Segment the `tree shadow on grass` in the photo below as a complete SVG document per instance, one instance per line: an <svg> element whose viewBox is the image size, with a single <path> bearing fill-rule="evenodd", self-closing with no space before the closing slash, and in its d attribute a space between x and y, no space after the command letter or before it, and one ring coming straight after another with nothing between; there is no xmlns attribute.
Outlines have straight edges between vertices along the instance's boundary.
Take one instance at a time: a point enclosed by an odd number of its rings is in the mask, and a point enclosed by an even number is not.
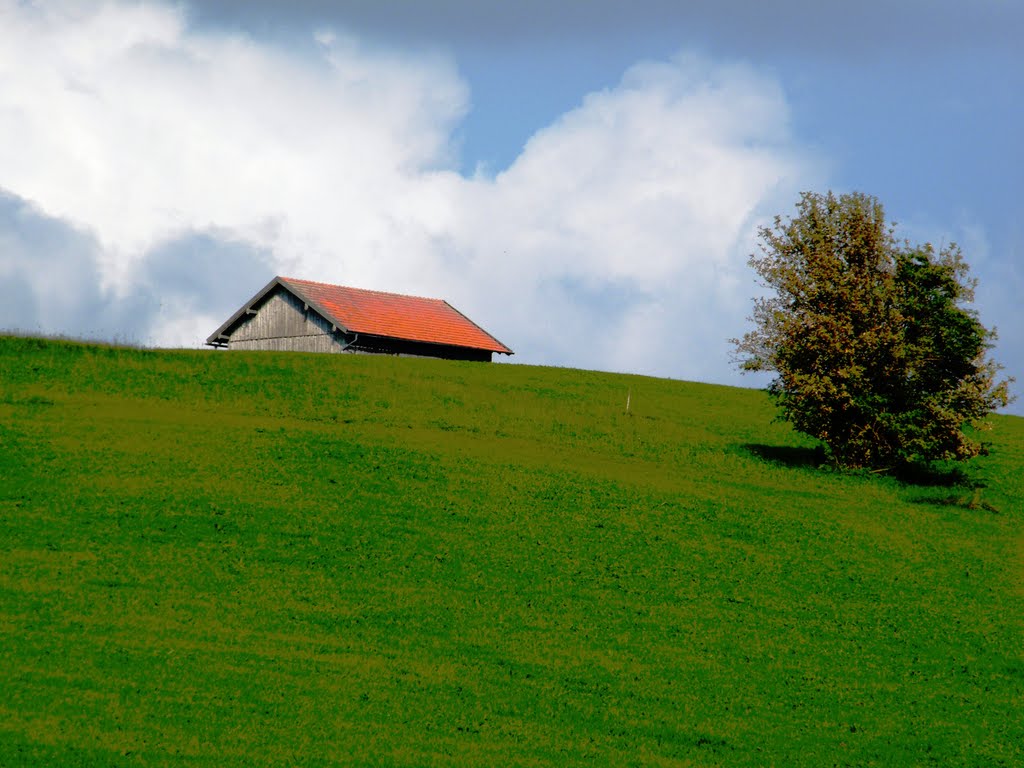
<svg viewBox="0 0 1024 768"><path fill-rule="evenodd" d="M1000 510L983 499L981 493L982 484L978 484L973 490L967 493L955 494L950 494L940 497L918 496L909 498L910 503L942 507L954 507L971 511L982 510L997 514Z"/></svg>
<svg viewBox="0 0 1024 768"><path fill-rule="evenodd" d="M924 487L971 488L982 487L980 483L972 478L960 467L919 464L909 464L882 471L875 470L874 474L885 474L897 480L901 485ZM837 468L830 462L823 446L808 447L780 446L750 443L745 443L740 447L746 453L773 464L793 468L820 468L834 472ZM851 473L864 472L868 474L871 470L850 470Z"/></svg>
<svg viewBox="0 0 1024 768"><path fill-rule="evenodd" d="M912 486L924 487L967 488L978 488L984 485L972 478L961 468L935 465L919 464L908 464L894 469L891 474L902 484Z"/></svg>
<svg viewBox="0 0 1024 768"><path fill-rule="evenodd" d="M943 507L954 507L970 510L982 510L998 513L998 509L982 499L982 489L986 487L985 483L969 475L963 468L944 465L908 464L884 472L904 487L918 489L915 494L906 498L909 503ZM796 447L746 443L740 447L747 454L776 465L790 468L819 469L826 472L841 471L828 461L828 457L823 447ZM871 473L867 470L851 470L851 473ZM937 493L928 489L947 489Z"/></svg>
<svg viewBox="0 0 1024 768"><path fill-rule="evenodd" d="M893 474L901 484L915 488L919 492L905 498L909 503L941 507L954 507L971 511L983 510L994 513L1000 512L997 508L983 499L983 489L988 486L979 479L972 477L960 467L940 467L924 465L912 465ZM940 489L938 496L934 490L928 494L929 489Z"/></svg>
<svg viewBox="0 0 1024 768"><path fill-rule="evenodd" d="M745 443L741 447L744 452L763 460L776 465L793 468L816 468L826 464L826 455L822 447L811 448L788 446L776 446L763 444Z"/></svg>

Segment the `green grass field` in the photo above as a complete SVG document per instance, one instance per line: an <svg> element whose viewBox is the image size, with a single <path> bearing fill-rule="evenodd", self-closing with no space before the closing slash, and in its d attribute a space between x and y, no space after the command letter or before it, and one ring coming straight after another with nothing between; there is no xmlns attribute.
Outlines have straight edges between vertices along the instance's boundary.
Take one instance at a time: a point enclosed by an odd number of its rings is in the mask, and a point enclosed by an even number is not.
<svg viewBox="0 0 1024 768"><path fill-rule="evenodd" d="M816 468L814 446L777 421L767 395L757 391L573 370L376 357L128 349L3 336L0 349L0 765L201 765L1024 766L1024 418L994 417L990 452L957 475L945 468L915 482Z"/></svg>

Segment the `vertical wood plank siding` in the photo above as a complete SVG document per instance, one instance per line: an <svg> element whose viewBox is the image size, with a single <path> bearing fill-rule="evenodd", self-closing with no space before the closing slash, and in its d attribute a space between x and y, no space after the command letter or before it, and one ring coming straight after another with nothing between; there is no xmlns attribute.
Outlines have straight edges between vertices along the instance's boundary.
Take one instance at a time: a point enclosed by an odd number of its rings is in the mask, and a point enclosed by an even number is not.
<svg viewBox="0 0 1024 768"><path fill-rule="evenodd" d="M270 351L343 352L345 347L344 340L334 334L330 323L313 311L304 310L303 302L289 292L277 291L256 308L256 313L247 317L232 334L228 342L228 349Z"/></svg>

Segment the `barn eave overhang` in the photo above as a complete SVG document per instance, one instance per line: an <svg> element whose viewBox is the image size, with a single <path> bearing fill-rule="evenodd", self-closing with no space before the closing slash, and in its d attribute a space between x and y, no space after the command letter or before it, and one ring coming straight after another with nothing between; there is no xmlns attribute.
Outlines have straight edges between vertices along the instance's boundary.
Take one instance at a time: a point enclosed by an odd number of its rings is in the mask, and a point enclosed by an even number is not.
<svg viewBox="0 0 1024 768"><path fill-rule="evenodd" d="M508 348L500 349L477 345L452 343L417 339L379 334L363 333L358 334L359 341L355 346L362 348L371 348L382 342L386 344L395 342L440 350L447 349L458 349L507 355L511 356L515 353Z"/></svg>

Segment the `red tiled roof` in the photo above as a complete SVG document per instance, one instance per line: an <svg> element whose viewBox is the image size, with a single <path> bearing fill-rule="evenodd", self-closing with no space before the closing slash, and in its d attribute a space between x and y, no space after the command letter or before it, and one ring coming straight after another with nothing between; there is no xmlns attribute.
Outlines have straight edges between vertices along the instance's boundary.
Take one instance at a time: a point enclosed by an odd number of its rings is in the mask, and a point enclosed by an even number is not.
<svg viewBox="0 0 1024 768"><path fill-rule="evenodd" d="M280 276L279 281L308 303L326 313L328 320L351 332L422 342L472 348L507 354L513 354L511 350L459 312L444 300L410 296L346 287Z"/></svg>

